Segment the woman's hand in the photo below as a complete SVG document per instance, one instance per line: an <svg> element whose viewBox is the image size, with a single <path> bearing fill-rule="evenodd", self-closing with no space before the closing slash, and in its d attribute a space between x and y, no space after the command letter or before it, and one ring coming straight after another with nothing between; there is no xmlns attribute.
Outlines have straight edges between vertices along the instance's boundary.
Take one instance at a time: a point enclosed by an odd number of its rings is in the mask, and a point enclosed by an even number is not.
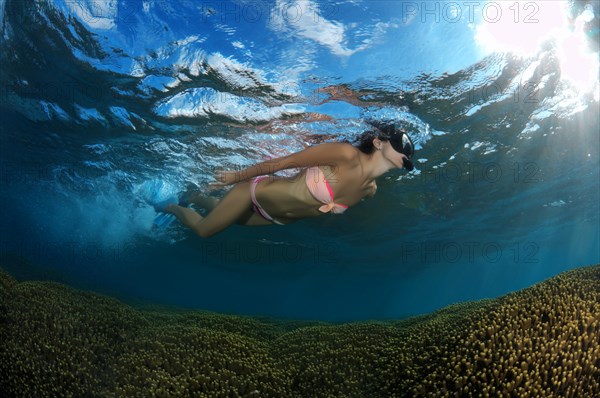
<svg viewBox="0 0 600 398"><path fill-rule="evenodd" d="M238 176L239 172L238 171L234 171L216 170L214 177L217 181L209 184L209 188L212 189L220 188L226 186L239 182Z"/></svg>
<svg viewBox="0 0 600 398"><path fill-rule="evenodd" d="M375 180L373 180L368 186L368 193L366 196L366 197L371 198L375 196L377 189L377 185Z"/></svg>

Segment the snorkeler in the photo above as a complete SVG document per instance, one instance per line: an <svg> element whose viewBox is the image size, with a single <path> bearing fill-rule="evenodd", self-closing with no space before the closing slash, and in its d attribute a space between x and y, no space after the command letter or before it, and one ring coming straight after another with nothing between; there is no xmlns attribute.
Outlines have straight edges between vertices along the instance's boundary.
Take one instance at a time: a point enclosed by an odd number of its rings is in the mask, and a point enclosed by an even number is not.
<svg viewBox="0 0 600 398"><path fill-rule="evenodd" d="M313 146L297 153L263 162L239 171L218 171L215 177L217 182L210 185L218 187L236 184L221 200L199 196L187 198L191 202L202 206L211 211L204 217L192 209L175 204L168 204L159 210L174 215L186 226L202 237L210 237L235 223L248 226L255 226L276 224L281 225L327 213L340 214L366 197L374 197L377 187L375 179L390 170L396 168L414 169L410 159L414 153L414 145L407 133L392 126L372 122L373 129L365 132L359 138L355 146L349 143L326 143ZM270 175L278 171L295 168L304 169L294 177L278 177Z"/></svg>

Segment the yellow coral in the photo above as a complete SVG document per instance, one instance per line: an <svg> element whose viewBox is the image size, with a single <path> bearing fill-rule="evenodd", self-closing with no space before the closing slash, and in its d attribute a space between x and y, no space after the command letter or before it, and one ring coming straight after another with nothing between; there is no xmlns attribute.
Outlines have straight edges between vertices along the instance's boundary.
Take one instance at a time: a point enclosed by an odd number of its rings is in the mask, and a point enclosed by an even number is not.
<svg viewBox="0 0 600 398"><path fill-rule="evenodd" d="M17 282L0 269L0 375L0 396L15 397L25 396L180 397L335 397L467 396L572 397L600 395L600 265L570 271L527 289L493 300L453 305L429 315L393 322L365 322L335 325L322 322L283 322L271 319L220 315L212 313L161 309L135 309L110 298L76 290L51 282Z"/></svg>

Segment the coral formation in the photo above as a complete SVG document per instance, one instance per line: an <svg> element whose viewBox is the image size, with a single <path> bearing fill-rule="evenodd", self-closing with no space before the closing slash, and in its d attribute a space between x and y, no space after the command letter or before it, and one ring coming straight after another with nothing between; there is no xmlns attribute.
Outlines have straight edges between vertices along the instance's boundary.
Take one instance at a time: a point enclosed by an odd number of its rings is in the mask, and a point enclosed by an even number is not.
<svg viewBox="0 0 600 398"><path fill-rule="evenodd" d="M209 312L136 309L113 299L50 282L18 282L0 269L0 397L76 397L80 396L115 397L387 397L439 396L590 397L600 395L600 265L569 271L532 287L497 299L451 306L432 314L394 322L366 322L343 324L316 322L287 322L267 319L214 314Z"/></svg>

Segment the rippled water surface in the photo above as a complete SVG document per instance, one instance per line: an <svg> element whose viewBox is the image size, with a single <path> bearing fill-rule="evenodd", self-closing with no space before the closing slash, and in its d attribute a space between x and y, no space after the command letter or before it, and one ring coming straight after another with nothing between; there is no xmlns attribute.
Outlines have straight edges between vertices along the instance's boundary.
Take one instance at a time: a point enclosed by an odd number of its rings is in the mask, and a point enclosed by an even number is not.
<svg viewBox="0 0 600 398"><path fill-rule="evenodd" d="M430 311L454 302L496 296L519 289L573 267L600 262L599 244L598 1L478 2L337 1L77 1L0 1L2 36L0 40L1 59L2 249L4 265L27 277L47 277L123 298L228 312L330 320L393 318ZM246 228L235 226L209 240L197 237L175 222L165 229L154 228L152 200L191 190L207 191L215 168L239 168L323 142L351 140L364 130L367 119L392 121L409 132L418 146L414 172L392 171L380 178L376 197L361 203L340 216L326 216L281 227Z"/></svg>

